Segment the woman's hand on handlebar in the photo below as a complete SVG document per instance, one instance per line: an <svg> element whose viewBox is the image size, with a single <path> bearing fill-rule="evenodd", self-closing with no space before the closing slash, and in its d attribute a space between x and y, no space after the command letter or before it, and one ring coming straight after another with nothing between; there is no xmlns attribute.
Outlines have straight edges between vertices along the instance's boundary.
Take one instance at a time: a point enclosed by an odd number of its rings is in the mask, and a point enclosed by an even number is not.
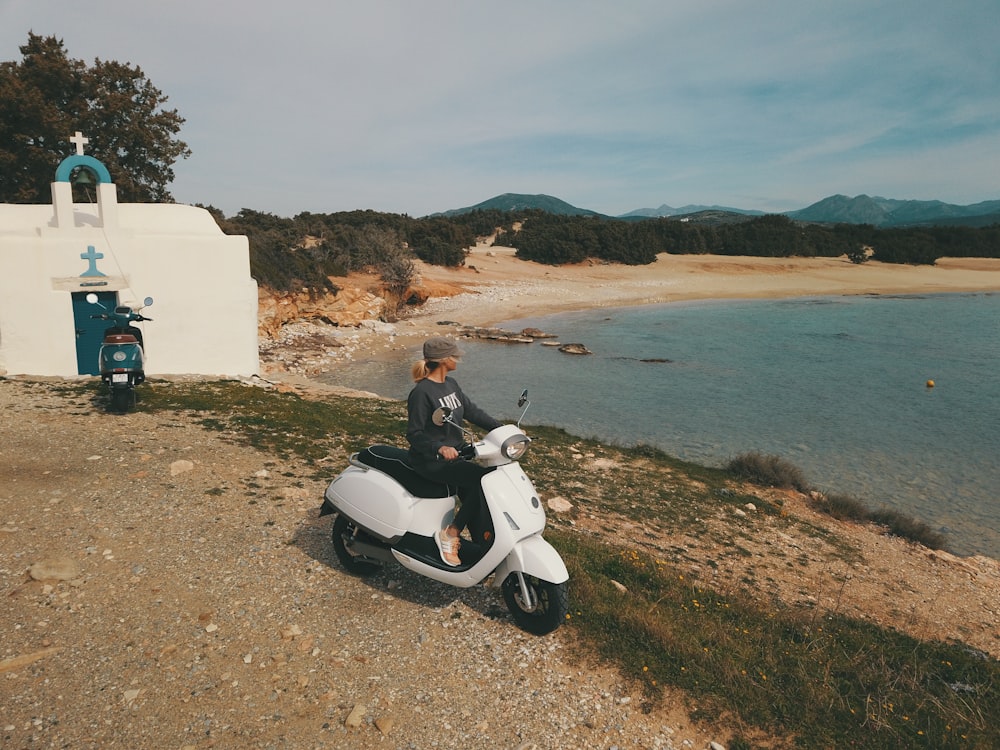
<svg viewBox="0 0 1000 750"><path fill-rule="evenodd" d="M459 457L459 453L457 449L451 446L443 446L437 451L440 457L445 460L454 460Z"/></svg>

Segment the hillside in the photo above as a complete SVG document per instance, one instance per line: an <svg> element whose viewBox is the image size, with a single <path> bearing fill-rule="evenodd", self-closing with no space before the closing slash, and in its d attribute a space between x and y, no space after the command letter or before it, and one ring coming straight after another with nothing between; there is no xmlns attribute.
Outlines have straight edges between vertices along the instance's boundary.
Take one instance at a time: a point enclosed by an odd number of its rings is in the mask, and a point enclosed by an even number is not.
<svg viewBox="0 0 1000 750"><path fill-rule="evenodd" d="M898 227L918 225L937 225L960 224L968 226L987 226L1000 210L1000 201L988 201L966 206L961 206L934 200L928 201L890 199L860 195L852 198L844 195L833 195L803 209L785 213L791 218L802 221L834 223L870 224L879 227Z"/></svg>
<svg viewBox="0 0 1000 750"><path fill-rule="evenodd" d="M827 197L804 208L785 212L781 214L798 221L824 223L868 224L878 227L901 227L922 225L987 226L1000 221L1000 200L981 202L969 205L955 205L936 200L902 200L860 195L853 197L838 194ZM578 216L602 216L598 212L576 207L554 196L506 193L469 207L448 210L436 215L450 217L480 210L518 211L538 210L557 215ZM684 218L710 223L729 222L764 215L763 211L715 205L688 205L677 208L664 204L657 208L639 208L615 218L634 220L653 218Z"/></svg>
<svg viewBox="0 0 1000 750"><path fill-rule="evenodd" d="M472 206L449 210L437 215L450 217L467 213L478 210L494 210L506 212L530 210L538 210L556 215L579 216L599 216L598 212L578 208L560 199L543 194L533 195L505 193Z"/></svg>

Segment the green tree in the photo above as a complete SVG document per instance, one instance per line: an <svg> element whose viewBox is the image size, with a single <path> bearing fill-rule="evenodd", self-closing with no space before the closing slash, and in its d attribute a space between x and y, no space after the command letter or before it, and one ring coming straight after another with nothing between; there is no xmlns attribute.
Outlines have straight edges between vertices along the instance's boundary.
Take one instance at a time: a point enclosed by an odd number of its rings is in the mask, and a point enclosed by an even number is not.
<svg viewBox="0 0 1000 750"><path fill-rule="evenodd" d="M139 67L96 59L93 66L69 58L62 40L29 33L28 42L20 48L22 62L0 62L0 202L28 203L48 201L55 169L61 160L75 151L69 139L78 129L90 139L86 152L105 164L117 186L119 197L123 202L168 202L173 199L167 188L174 178L173 163L191 154L187 145L175 137L184 121L175 110L163 109L168 98L148 80Z"/></svg>

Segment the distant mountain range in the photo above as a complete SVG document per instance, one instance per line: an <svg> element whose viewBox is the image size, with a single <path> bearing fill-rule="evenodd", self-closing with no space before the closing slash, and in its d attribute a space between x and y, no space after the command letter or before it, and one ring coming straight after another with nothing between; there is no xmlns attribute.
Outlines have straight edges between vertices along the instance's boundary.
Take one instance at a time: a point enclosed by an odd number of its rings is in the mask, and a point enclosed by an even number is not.
<svg viewBox="0 0 1000 750"><path fill-rule="evenodd" d="M765 212L754 210L747 210L716 205L711 206L690 204L676 209L664 204L655 209L649 208L637 209L622 215L617 218L647 218L681 216L688 216L708 212L718 212L754 216L763 216Z"/></svg>
<svg viewBox="0 0 1000 750"><path fill-rule="evenodd" d="M903 200L859 195L852 198L844 195L833 195L802 209L784 212L785 216L802 222L868 224L880 227L894 227L928 225L986 226L1000 222L1000 200L982 202L964 206L935 201ZM505 193L473 206L450 210L437 215L453 216L479 209L509 211L535 209L558 215L604 216L597 212L576 207L552 196ZM688 205L675 209L665 204L657 208L637 209L613 218L630 219L672 217L714 222L737 221L763 215L761 211L719 206Z"/></svg>
<svg viewBox="0 0 1000 750"><path fill-rule="evenodd" d="M852 198L844 195L833 195L798 211L785 212L788 217L801 221L870 224L882 227L923 225L958 224L983 226L1000 222L1000 200L983 202L965 206L950 204L939 201L900 200L860 195Z"/></svg>

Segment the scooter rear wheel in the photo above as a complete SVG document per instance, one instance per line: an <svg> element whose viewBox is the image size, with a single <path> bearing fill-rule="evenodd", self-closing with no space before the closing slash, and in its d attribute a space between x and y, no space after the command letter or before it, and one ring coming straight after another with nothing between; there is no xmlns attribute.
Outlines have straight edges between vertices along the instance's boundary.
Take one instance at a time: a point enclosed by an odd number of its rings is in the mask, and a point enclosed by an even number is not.
<svg viewBox="0 0 1000 750"><path fill-rule="evenodd" d="M127 412L132 400L132 392L124 388L116 388L111 391L111 396L110 407L112 411L119 413L123 413Z"/></svg>
<svg viewBox="0 0 1000 750"><path fill-rule="evenodd" d="M502 584L502 591L505 602L517 625L527 632L537 635L544 635L557 629L565 619L568 609L568 587L566 582L557 584L542 580L534 576L524 575L525 582L531 595L530 601L525 601L518 578L517 573L511 573Z"/></svg>
<svg viewBox="0 0 1000 750"><path fill-rule="evenodd" d="M335 553L342 566L350 573L360 576L369 576L379 571L382 566L379 562L372 561L354 554L348 547L352 540L364 534L352 521L342 514L338 514L334 522L332 530L332 542Z"/></svg>

